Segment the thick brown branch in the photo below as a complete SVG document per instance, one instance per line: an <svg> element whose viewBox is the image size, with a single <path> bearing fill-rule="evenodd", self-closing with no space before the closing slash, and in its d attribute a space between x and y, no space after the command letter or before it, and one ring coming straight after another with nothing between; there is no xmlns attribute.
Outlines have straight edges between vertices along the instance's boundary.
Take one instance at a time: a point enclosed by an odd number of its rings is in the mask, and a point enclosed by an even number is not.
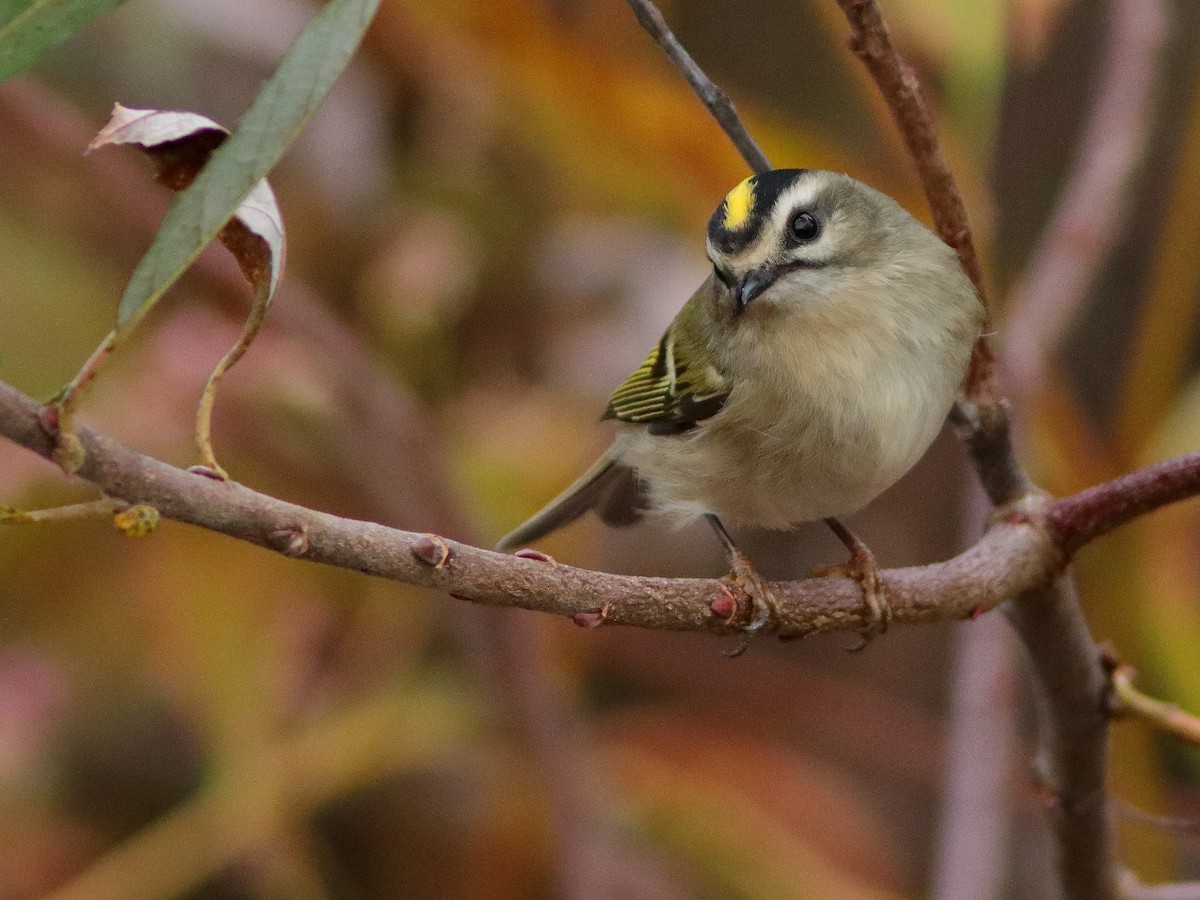
<svg viewBox="0 0 1200 900"><path fill-rule="evenodd" d="M650 0L626 0L638 22L657 42L725 133L754 173L762 173L772 168L770 162L746 129L727 94L704 73L675 37L657 6Z"/></svg>
<svg viewBox="0 0 1200 900"><path fill-rule="evenodd" d="M154 506L163 517L199 526L293 556L448 592L460 598L497 606L517 606L571 617L606 607L605 623L669 630L729 631L708 605L724 591L717 580L633 577L608 574L491 552L455 542L321 513L261 494L241 485L194 474L144 455L88 428L79 430L88 458L78 474L113 498ZM979 544L949 561L928 567L888 570L884 579L896 622L922 622L966 617L989 610L1016 594L1044 584L1060 570L1064 559L1039 529L1019 516L992 529ZM865 624L860 589L849 579L814 579L775 585L780 605L780 633L793 635L860 628ZM54 447L39 418L45 408L0 382L0 434L49 459Z"/></svg>
<svg viewBox="0 0 1200 900"><path fill-rule="evenodd" d="M170 466L86 428L79 431L88 457L79 474L115 499L153 506L166 518L207 528L284 554L448 592L456 597L495 606L513 606L576 617L579 622L598 623L596 609L605 608L602 622L659 629L724 632L730 627L711 612L710 603L724 593L722 583L711 579L680 579L619 576L496 553L451 541L318 512L264 495L237 483L225 482ZM1050 538L1080 542L1073 531L1049 529L1043 521L1064 519L1058 507L1072 509L1075 498L1057 501L1034 495L1001 517L978 544L950 560L930 566L889 570L883 576L896 621L914 623L969 617L987 611L1012 598L1048 586L1062 570L1067 558ZM774 585L780 603L779 632L786 635L857 629L865 625L860 590L848 579L813 579ZM0 382L0 434L46 458L52 458L53 441L42 425L45 407ZM1159 481L1135 475L1084 493L1104 497L1126 517L1129 509L1144 511L1179 497L1179 492L1152 491L1153 500L1125 495ZM1087 521L1103 520L1102 512Z"/></svg>
<svg viewBox="0 0 1200 900"><path fill-rule="evenodd" d="M1038 719L1045 751L1041 758L1042 778L1053 799L1050 822L1055 834L1063 895L1070 900L1116 900L1118 872L1105 784L1108 748L1107 687L1095 647L1075 593L1073 579L1063 577L1049 589L1031 592L1005 607L1005 613L1024 644L1035 673L1040 712Z"/></svg>

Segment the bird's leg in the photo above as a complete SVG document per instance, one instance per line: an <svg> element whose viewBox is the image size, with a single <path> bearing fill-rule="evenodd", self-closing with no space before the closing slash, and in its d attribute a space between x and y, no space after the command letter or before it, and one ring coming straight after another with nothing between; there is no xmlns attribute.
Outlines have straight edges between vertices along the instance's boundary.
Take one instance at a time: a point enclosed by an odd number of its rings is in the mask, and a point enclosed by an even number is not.
<svg viewBox="0 0 1200 900"><path fill-rule="evenodd" d="M736 545L718 517L711 513L704 516L723 545L730 563L730 572L727 578L735 584L751 601L749 620L745 630L751 633L756 633L777 621L778 607L776 599L765 580L756 569L749 559Z"/></svg>
<svg viewBox="0 0 1200 900"><path fill-rule="evenodd" d="M823 520L850 552L850 559L844 564L813 569L812 577L850 577L861 585L867 612L867 623L861 631L864 639L863 647L874 637L886 632L891 616L891 608L885 597L879 569L872 551L839 518L831 517Z"/></svg>

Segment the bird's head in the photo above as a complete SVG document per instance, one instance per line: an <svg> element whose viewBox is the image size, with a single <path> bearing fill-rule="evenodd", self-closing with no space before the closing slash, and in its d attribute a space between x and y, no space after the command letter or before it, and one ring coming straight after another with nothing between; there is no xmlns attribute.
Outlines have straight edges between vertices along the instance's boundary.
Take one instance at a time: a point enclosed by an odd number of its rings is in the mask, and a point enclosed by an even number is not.
<svg viewBox="0 0 1200 900"><path fill-rule="evenodd" d="M725 286L735 314L741 314L752 301L764 296L776 303L787 303L813 295L813 287L830 282L829 271L870 265L877 258L882 235L896 212L904 213L883 195L845 175L820 170L780 169L749 177L729 192L714 213L707 228L707 249L717 280Z"/></svg>

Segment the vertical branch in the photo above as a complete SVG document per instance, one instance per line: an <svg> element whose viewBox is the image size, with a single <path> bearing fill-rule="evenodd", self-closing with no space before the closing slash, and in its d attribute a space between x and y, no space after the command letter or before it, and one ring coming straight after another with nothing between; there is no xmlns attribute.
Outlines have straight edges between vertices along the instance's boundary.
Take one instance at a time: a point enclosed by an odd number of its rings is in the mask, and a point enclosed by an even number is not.
<svg viewBox="0 0 1200 900"><path fill-rule="evenodd" d="M1048 359L1080 307L1119 231L1111 227L1129 202L1133 181L1151 132L1150 104L1165 32L1165 12L1157 0L1116 0L1112 6L1104 52L1096 68L1102 79L1092 103L1076 157L1059 202L1022 281L1010 299L1000 366L1019 398L1031 403L1044 385ZM1004 846L1002 818L1014 713L1011 690L1005 691L1012 665L1005 634L987 621L957 628L958 659L955 670L947 782L933 882L934 895L942 900L998 897L999 886L997 863ZM1014 485L1020 476L1011 456L983 469ZM1011 487L994 483L992 493L1001 496L1014 493ZM1026 605L1054 601L1045 597L1024 599ZM983 443L983 447L1005 448L1006 440Z"/></svg>
<svg viewBox="0 0 1200 900"><path fill-rule="evenodd" d="M1023 641L1036 676L1040 704L1044 771L1040 773L1054 802L1050 815L1057 845L1060 875L1065 896L1071 900L1111 900L1118 897L1118 869L1105 785L1109 741L1106 685L1097 650L1080 609L1072 579L1062 578L1050 589L1021 597L1004 607L1006 616Z"/></svg>
<svg viewBox="0 0 1200 900"><path fill-rule="evenodd" d="M1104 711L1105 685L1094 645L1069 573L1049 588L1022 596L1007 605L1007 615L1029 653L1042 702L1043 746L1048 764L1047 781L1059 801L1054 824L1063 894L1072 900L1113 900L1118 896L1116 855L1105 790L1109 727ZM921 177L939 235L958 252L962 265L984 298L980 269L961 197L937 140L932 118L923 101L915 75L896 51L875 0L837 0L852 28L850 47L862 59L886 99ZM1011 503L1036 490L1013 454L1008 409L996 385L994 352L985 335L976 344L960 402L953 417L993 505Z"/></svg>
<svg viewBox="0 0 1200 900"><path fill-rule="evenodd" d="M1020 597L1009 605L1008 617L1029 652L1043 703L1047 780L1060 801L1054 824L1063 894L1070 900L1114 900L1117 896L1117 864L1104 784L1108 746L1107 720L1104 713L1105 682L1096 657L1096 651L1069 575L1059 579L1052 587ZM897 53L875 0L837 0L852 28L850 46L866 65L888 103L920 175L939 235L957 252L964 268L984 301L984 284L963 201L939 144L932 119L921 96L916 76ZM995 355L986 336L980 336L953 417L993 505L1010 504L1037 491L1012 452L1008 406L997 389ZM705 85L711 85L681 49L651 6L628 0L644 26L656 37L717 119L736 114Z"/></svg>
<svg viewBox="0 0 1200 900"><path fill-rule="evenodd" d="M861 59L876 82L889 107L917 169L939 236L954 249L986 308L986 292L966 210L954 178L939 143L933 119L923 99L915 72L905 63L895 47L875 0L837 0L852 28L848 43L853 52ZM1033 489L1015 459L1009 436L1008 409L996 386L996 356L985 332L976 342L960 399L952 415L993 504L1009 503Z"/></svg>
<svg viewBox="0 0 1200 900"><path fill-rule="evenodd" d="M848 42L852 51L861 59L876 82L889 106L915 164L939 235L958 253L964 269L975 285L982 299L986 297L980 267L964 204L937 138L932 117L920 93L920 86L914 71L903 61L891 40L890 34L875 0L837 0L853 29Z"/></svg>

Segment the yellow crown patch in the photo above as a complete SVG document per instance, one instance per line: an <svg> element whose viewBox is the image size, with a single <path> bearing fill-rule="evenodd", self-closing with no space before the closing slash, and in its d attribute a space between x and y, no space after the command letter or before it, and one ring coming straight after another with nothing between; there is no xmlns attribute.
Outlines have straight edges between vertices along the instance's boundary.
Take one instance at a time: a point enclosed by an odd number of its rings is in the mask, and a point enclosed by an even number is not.
<svg viewBox="0 0 1200 900"><path fill-rule="evenodd" d="M725 229L731 231L736 230L743 226L747 220L754 205L754 175L740 183L728 193L725 199L725 215L723 224Z"/></svg>

